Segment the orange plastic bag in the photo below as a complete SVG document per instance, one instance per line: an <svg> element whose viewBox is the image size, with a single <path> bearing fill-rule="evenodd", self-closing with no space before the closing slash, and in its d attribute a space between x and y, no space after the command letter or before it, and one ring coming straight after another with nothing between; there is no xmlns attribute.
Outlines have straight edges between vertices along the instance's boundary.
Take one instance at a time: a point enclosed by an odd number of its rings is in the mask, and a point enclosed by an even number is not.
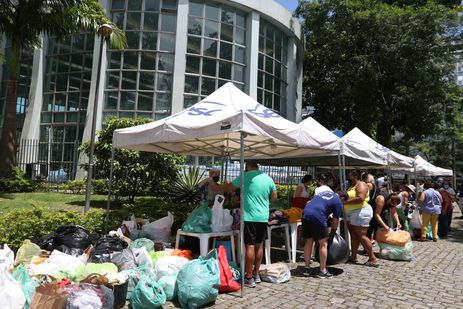
<svg viewBox="0 0 463 309"><path fill-rule="evenodd" d="M191 258L191 251L187 249L185 250L178 249L174 249L172 252L171 256L177 256L184 257L190 260Z"/></svg>
<svg viewBox="0 0 463 309"><path fill-rule="evenodd" d="M386 230L383 227L376 232L376 241L396 246L404 246L410 241L411 241L410 233L409 232L400 230L396 231Z"/></svg>
<svg viewBox="0 0 463 309"><path fill-rule="evenodd" d="M281 209L281 211L287 218L288 216L288 221L289 223L293 223L301 221L303 210L303 209L295 207L291 207L290 209Z"/></svg>

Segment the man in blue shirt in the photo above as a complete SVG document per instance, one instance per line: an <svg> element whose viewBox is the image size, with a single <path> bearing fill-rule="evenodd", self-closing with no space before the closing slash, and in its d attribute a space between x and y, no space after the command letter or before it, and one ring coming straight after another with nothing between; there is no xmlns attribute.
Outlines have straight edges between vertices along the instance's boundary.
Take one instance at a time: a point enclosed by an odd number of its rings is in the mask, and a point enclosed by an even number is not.
<svg viewBox="0 0 463 309"><path fill-rule="evenodd" d="M314 241L318 241L319 245L320 269L317 275L320 278L327 278L332 276L326 268L326 264L328 252L328 229L327 220L331 214L333 218L330 225L332 234L334 233L338 227L339 219L343 212L343 203L337 194L333 192L325 191L317 195L305 206L302 217L302 226L303 238L305 238L304 256L306 265L303 274L307 276L311 275L310 260Z"/></svg>

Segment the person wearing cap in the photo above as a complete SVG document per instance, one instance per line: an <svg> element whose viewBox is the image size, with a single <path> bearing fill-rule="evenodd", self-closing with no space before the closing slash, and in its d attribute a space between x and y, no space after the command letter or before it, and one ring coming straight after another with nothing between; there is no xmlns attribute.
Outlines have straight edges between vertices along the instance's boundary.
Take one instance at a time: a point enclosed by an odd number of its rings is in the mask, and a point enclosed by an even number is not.
<svg viewBox="0 0 463 309"><path fill-rule="evenodd" d="M218 194L223 194L223 191L218 183L220 179L220 170L212 167L209 171L209 176L198 183L196 187L201 193L201 204L206 203L210 206L212 206L214 202L215 196Z"/></svg>

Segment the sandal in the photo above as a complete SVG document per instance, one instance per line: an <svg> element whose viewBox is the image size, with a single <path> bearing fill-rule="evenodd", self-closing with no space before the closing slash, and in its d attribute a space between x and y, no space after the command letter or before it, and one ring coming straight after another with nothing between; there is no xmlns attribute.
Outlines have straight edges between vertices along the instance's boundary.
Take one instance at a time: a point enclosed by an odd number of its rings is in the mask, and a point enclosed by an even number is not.
<svg viewBox="0 0 463 309"><path fill-rule="evenodd" d="M380 265L376 262L375 262L368 261L363 264L364 265L370 267L378 268Z"/></svg>
<svg viewBox="0 0 463 309"><path fill-rule="evenodd" d="M358 264L358 260L356 258L355 260L350 258L346 261L346 264Z"/></svg>

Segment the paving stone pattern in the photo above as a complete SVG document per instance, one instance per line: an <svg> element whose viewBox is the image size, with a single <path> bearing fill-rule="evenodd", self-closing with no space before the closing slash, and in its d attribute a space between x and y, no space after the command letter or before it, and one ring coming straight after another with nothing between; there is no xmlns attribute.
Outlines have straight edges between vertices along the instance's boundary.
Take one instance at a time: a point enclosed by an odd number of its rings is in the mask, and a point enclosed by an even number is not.
<svg viewBox="0 0 463 309"><path fill-rule="evenodd" d="M290 264L292 276L289 282L281 284L260 283L255 289L245 288L245 297L240 299L239 294L219 294L215 304L208 308L366 308L463 308L463 219L459 209L455 209L452 230L448 238L437 242L413 242L415 259L411 262L404 262L384 260L379 260L380 268L367 267L362 265L348 264L337 265L328 269L336 276L327 279L307 278L302 275L303 261L299 258L298 263ZM179 308L179 303L167 303L164 308ZM367 261L367 256L359 256L359 263ZM375 246L375 252L380 249Z"/></svg>

